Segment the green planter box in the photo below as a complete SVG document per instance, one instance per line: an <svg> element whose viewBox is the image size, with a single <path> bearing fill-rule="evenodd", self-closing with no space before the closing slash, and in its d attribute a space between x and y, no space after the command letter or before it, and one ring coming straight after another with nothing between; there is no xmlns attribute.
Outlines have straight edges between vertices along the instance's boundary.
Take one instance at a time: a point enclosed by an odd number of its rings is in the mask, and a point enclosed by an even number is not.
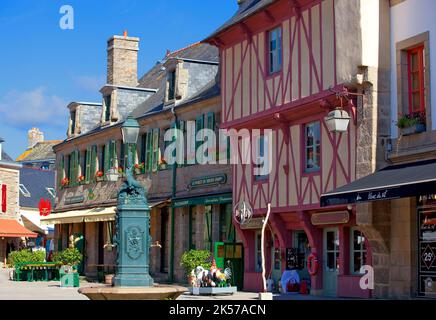
<svg viewBox="0 0 436 320"><path fill-rule="evenodd" d="M61 286L62 287L79 287L79 274L77 273L67 273L65 274L61 274L60 278Z"/></svg>

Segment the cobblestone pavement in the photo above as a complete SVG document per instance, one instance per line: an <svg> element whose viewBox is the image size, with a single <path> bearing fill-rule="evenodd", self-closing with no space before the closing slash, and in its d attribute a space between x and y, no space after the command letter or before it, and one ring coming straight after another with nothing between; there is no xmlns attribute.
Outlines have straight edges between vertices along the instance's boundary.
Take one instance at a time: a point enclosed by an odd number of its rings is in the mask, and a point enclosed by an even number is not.
<svg viewBox="0 0 436 320"><path fill-rule="evenodd" d="M88 300L87 297L78 293L78 288L61 288L59 282L60 281L40 282L28 282L24 281L18 282L9 280L9 275L10 269L0 269L0 300ZM238 292L232 295L202 296L195 296L188 294L181 295L178 300L258 300L258 293L244 292ZM318 297L297 295L281 295L275 294L273 298L275 300L313 300L326 299L322 297ZM85 282L81 280L80 287L93 286L105 286L102 284Z"/></svg>

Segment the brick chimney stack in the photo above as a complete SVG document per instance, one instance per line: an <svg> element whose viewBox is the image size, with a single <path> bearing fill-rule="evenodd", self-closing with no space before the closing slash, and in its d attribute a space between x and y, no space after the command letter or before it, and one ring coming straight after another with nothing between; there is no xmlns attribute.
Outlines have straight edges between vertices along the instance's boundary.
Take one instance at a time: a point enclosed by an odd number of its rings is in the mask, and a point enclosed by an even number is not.
<svg viewBox="0 0 436 320"><path fill-rule="evenodd" d="M37 143L45 141L44 140L44 134L37 128L33 128L28 131L28 148L30 148L34 147Z"/></svg>
<svg viewBox="0 0 436 320"><path fill-rule="evenodd" d="M129 86L133 87L138 85L138 72L137 68L138 60L139 38L133 37L128 37L127 31L124 31L123 36L113 36L108 40L107 51L107 84L123 86Z"/></svg>

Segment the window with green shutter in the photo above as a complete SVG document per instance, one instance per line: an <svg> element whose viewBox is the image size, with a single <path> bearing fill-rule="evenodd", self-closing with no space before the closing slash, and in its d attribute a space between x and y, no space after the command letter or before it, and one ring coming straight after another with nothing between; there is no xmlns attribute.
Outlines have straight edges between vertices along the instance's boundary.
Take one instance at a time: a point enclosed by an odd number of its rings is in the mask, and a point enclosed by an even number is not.
<svg viewBox="0 0 436 320"><path fill-rule="evenodd" d="M95 177L97 170L97 147L98 146L94 145L91 147L90 164L90 181L95 181Z"/></svg>
<svg viewBox="0 0 436 320"><path fill-rule="evenodd" d="M58 162L57 171L57 178L58 186L61 186L61 182L65 177L64 160L64 155L61 155L59 158Z"/></svg>
<svg viewBox="0 0 436 320"><path fill-rule="evenodd" d="M111 140L109 146L109 152L110 158L109 169L116 168L117 166L117 155L116 146L116 142L115 140Z"/></svg>
<svg viewBox="0 0 436 320"><path fill-rule="evenodd" d="M104 155L103 170L104 176L106 173L110 168L110 161L111 163L110 154L110 142L107 142L104 149Z"/></svg>
<svg viewBox="0 0 436 320"><path fill-rule="evenodd" d="M85 152L85 168L84 172L85 180L86 183L89 183L91 179L91 159L92 147L87 147L86 151Z"/></svg>
<svg viewBox="0 0 436 320"><path fill-rule="evenodd" d="M153 154L152 167L152 171L155 172L158 170L160 159L159 139L159 128L155 128L154 130L153 128Z"/></svg>
<svg viewBox="0 0 436 320"><path fill-rule="evenodd" d="M196 138L196 154L198 149L203 143L202 139L203 137L204 136L199 136L199 140L201 141L197 141L197 136L198 132L204 129L204 114L200 115L196 118L196 134L195 132ZM201 154L198 162L196 158L196 163L198 163L200 161L202 161L203 157Z"/></svg>
<svg viewBox="0 0 436 320"><path fill-rule="evenodd" d="M207 113L207 128L211 130L215 133L215 125L216 127L215 118L215 113L211 112ZM215 152L215 160L216 158L216 144L217 142L215 140L215 148L211 150L211 152ZM207 152L208 156L210 155Z"/></svg>
<svg viewBox="0 0 436 320"><path fill-rule="evenodd" d="M142 169L142 173L146 172L145 171L146 161L147 136L147 133L143 133L145 134L142 134L141 139L140 158L140 164L141 162L144 166Z"/></svg>
<svg viewBox="0 0 436 320"><path fill-rule="evenodd" d="M153 131L150 129L146 134L146 143L145 162L145 166L146 172L150 172L152 171L153 153Z"/></svg>

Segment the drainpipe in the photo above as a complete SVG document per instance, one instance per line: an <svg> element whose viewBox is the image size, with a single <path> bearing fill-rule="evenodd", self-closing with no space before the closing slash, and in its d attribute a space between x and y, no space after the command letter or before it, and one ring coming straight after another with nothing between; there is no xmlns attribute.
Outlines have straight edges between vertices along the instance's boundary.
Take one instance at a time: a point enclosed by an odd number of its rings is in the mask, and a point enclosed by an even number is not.
<svg viewBox="0 0 436 320"><path fill-rule="evenodd" d="M174 260L175 256L174 252L175 236L175 209L173 205L171 207L171 220L170 243L170 263L169 278L169 282L172 283L174 282ZM177 163L174 163L172 169L172 201L176 196L176 190L177 168ZM174 110L174 105L171 109L171 113L173 114L175 123L176 124L176 128L178 128L177 122L178 120L177 116Z"/></svg>

